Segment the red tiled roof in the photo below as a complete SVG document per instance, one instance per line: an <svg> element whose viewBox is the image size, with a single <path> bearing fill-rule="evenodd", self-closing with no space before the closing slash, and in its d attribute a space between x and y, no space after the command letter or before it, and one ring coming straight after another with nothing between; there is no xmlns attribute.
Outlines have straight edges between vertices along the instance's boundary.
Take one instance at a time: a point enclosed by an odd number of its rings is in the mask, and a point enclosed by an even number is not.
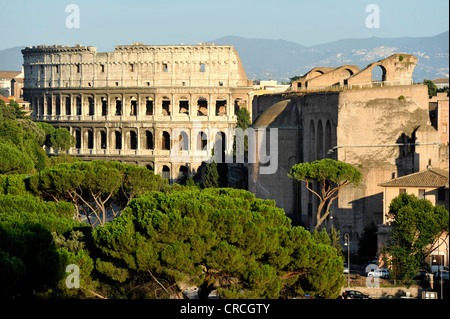
<svg viewBox="0 0 450 319"><path fill-rule="evenodd" d="M444 187L449 188L449 172L441 169L434 168L423 171L411 174L384 182L377 185L384 187L433 187L437 188Z"/></svg>
<svg viewBox="0 0 450 319"><path fill-rule="evenodd" d="M21 71L0 71L0 79L10 79L14 78L20 74L21 74Z"/></svg>
<svg viewBox="0 0 450 319"><path fill-rule="evenodd" d="M449 78L439 78L432 80L432 82L437 83L449 83Z"/></svg>
<svg viewBox="0 0 450 319"><path fill-rule="evenodd" d="M4 100L6 104L10 103L11 100L15 100L17 103L22 104L27 104L30 102L15 99L14 97L4 97L0 96L0 99Z"/></svg>

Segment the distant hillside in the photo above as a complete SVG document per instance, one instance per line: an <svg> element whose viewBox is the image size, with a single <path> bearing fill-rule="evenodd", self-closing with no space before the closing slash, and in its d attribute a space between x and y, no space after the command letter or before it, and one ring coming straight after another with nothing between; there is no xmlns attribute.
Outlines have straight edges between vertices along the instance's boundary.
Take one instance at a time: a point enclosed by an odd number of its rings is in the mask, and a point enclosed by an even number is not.
<svg viewBox="0 0 450 319"><path fill-rule="evenodd" d="M0 50L0 70L5 71L20 71L22 67L23 61L23 59L21 51L24 47L25 46L18 46L20 47L15 47L3 50Z"/></svg>
<svg viewBox="0 0 450 319"><path fill-rule="evenodd" d="M309 47L283 40L249 39L233 36L229 36L210 41L217 44L233 44L240 56L248 77L252 79L275 79L279 81L287 81L290 77L303 74L316 66L339 66L345 64L355 64L361 68L372 62L382 59L396 52L401 52L413 54L419 58L419 62L413 74L414 80L418 82L425 78L430 79L449 76L449 31L430 37L373 38L359 39L346 39Z"/></svg>
<svg viewBox="0 0 450 319"><path fill-rule="evenodd" d="M238 51L248 77L252 79L287 81L291 77L304 74L315 66L339 66L345 64L354 64L362 68L368 64L386 57L396 52L402 52L416 55L420 59L412 77L417 83L425 79L431 79L443 77L449 77L449 32L447 31L438 35L430 37L370 38L360 39L345 39L309 47L294 42L283 40L255 39L232 36L228 36L209 41L218 44L232 44ZM0 70L20 70L23 62L21 52L22 46L0 51Z"/></svg>

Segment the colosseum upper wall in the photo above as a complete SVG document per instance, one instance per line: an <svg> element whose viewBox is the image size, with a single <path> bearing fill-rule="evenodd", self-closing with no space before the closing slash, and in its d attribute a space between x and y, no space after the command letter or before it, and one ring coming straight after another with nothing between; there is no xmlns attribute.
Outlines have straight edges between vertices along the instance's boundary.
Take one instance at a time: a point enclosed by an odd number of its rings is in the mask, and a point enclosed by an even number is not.
<svg viewBox="0 0 450 319"><path fill-rule="evenodd" d="M232 153L232 144L226 130L235 127L237 114L240 108L247 107L251 114L252 81L248 80L238 54L233 46L208 44L186 45L145 45L140 42L129 45L116 46L114 52L99 52L92 46L51 46L41 45L22 49L24 60L24 97L31 103L33 120L47 122L57 127L67 128L76 139L76 145L68 152L86 160L99 159L108 160L112 159L146 166L172 180L177 178L181 172L195 171L202 162L174 164L169 151L177 140L183 140L180 144L193 157L196 152L202 154L201 159L206 159L212 155L212 146L219 136L226 141L224 153ZM175 129L185 131L179 137L172 134Z"/></svg>

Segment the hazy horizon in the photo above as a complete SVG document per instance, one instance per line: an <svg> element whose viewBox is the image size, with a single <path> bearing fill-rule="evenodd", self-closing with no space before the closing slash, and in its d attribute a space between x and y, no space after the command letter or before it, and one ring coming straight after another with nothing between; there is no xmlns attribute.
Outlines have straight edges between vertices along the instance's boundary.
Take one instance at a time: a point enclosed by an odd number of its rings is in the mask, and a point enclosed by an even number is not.
<svg viewBox="0 0 450 319"><path fill-rule="evenodd" d="M437 0L431 5L422 1L392 1L384 0L372 1L348 0L344 3L328 0L317 1L313 3L308 1L281 0L277 2L262 0L238 0L218 1L196 0L188 2L179 0L157 1L145 1L133 0L125 1L87 0L63 1L49 0L40 2L28 0L19 0L12 2L0 1L0 10L4 12L3 19L4 31L0 50L21 46L29 46L43 44L73 45L78 44L95 46L100 51L112 51L114 46L140 42L151 45L207 42L227 36L234 36L257 39L285 40L309 47L345 39L416 37L424 37L435 36L449 30L449 2L445 0ZM366 10L370 4L375 4L379 10L379 27L368 27L366 20L373 12ZM73 27L68 26L66 21L73 11L65 11L71 3L79 9L79 26Z"/></svg>

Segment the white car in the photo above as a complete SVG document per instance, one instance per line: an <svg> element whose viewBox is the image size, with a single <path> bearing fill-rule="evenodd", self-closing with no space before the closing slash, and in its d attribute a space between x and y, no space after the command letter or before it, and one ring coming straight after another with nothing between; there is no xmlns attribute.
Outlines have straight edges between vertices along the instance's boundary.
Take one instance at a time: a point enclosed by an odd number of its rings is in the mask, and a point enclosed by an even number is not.
<svg viewBox="0 0 450 319"><path fill-rule="evenodd" d="M382 278L389 278L390 275L388 270L386 269L377 269L373 271L370 271L367 276L369 277Z"/></svg>
<svg viewBox="0 0 450 319"><path fill-rule="evenodd" d="M344 264L344 268L343 272L344 274L348 274L349 272L348 265Z"/></svg>

